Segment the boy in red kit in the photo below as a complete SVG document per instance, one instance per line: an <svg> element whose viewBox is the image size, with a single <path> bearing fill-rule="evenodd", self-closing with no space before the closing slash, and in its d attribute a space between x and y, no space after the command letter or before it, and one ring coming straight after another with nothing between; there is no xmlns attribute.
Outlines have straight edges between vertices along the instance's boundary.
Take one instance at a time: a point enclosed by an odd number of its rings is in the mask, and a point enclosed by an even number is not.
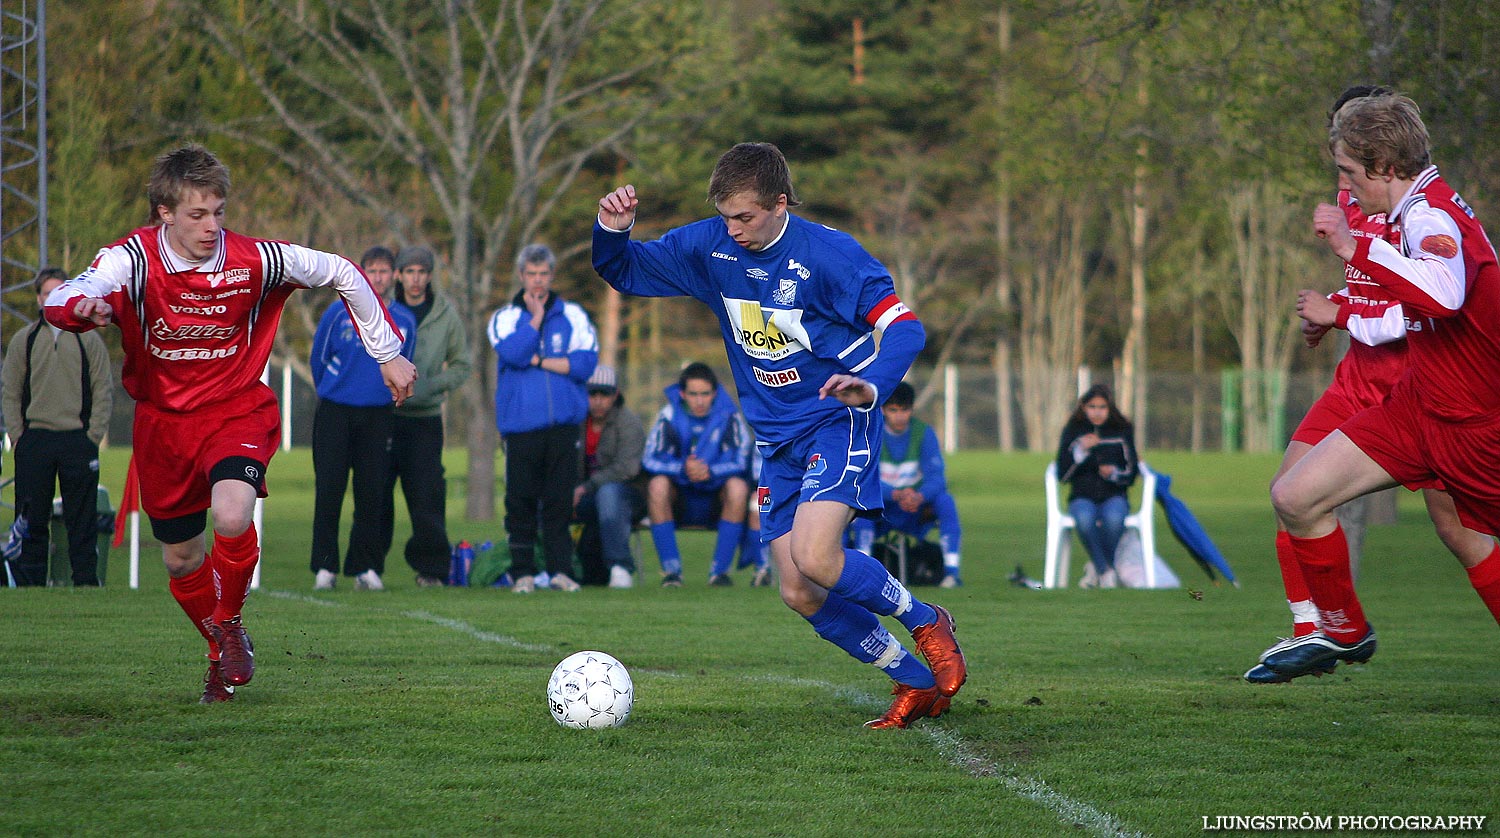
<svg viewBox="0 0 1500 838"><path fill-rule="evenodd" d="M1336 661L1364 662L1375 652L1375 637L1354 591L1346 541L1332 510L1350 499L1396 485L1419 488L1440 480L1450 495L1462 526L1490 536L1500 532L1500 470L1485 454L1500 444L1500 393L1493 385L1500 373L1500 266L1486 234L1468 206L1430 165L1429 138L1416 104L1402 95L1353 99L1336 114L1328 141L1341 178L1365 214L1386 213L1389 230L1385 238L1353 235L1343 208L1323 203L1314 211L1313 230L1336 254L1402 304L1408 327L1408 367L1383 403L1354 415L1316 446L1272 487L1272 499L1319 616L1321 630L1289 642L1263 660L1264 666L1290 678L1323 670ZM1473 586L1498 620L1500 611L1500 550L1492 547L1488 557L1466 569Z"/></svg>
<svg viewBox="0 0 1500 838"><path fill-rule="evenodd" d="M1308 289L1300 292L1296 310L1303 321L1303 336L1308 346L1316 347L1330 328L1346 329L1350 338L1349 348L1335 369L1332 383L1303 418L1289 442L1281 465L1272 480L1273 485L1320 441L1361 410L1379 404L1405 371L1407 360L1406 334L1408 326L1401 304L1356 267L1345 264L1345 287L1329 297ZM1285 645L1319 629L1319 619L1287 533L1278 520L1275 550L1293 620L1293 634L1262 652L1258 663L1244 674L1245 681L1258 684L1284 683L1293 679L1269 669L1262 661ZM1441 540L1466 568L1482 562L1494 546L1490 538L1461 525L1453 501L1437 484L1422 488L1430 518ZM1383 238L1397 245L1399 236L1388 231L1385 212L1366 213L1350 193L1346 178L1340 173L1338 199L1353 236ZM1355 98L1393 95L1387 88L1364 85L1345 89L1328 113L1329 125L1344 104ZM1331 673L1337 662L1329 662L1314 674Z"/></svg>
<svg viewBox="0 0 1500 838"><path fill-rule="evenodd" d="M264 471L279 442L279 412L273 392L260 382L286 297L297 288L333 286L349 308L368 352L381 364L381 374L397 405L410 395L416 370L399 352L402 339L364 275L345 258L291 244L245 237L222 227L230 181L228 169L204 147L192 143L156 159L147 191L152 223L102 250L85 273L53 291L44 310L48 322L68 331L83 331L113 323L120 327L124 352L123 385L137 403L133 437L143 507L163 548L172 593L209 645L202 703L226 701L253 676L253 648L240 616L260 550L252 516L255 498L265 496ZM209 507L214 511L214 544L209 553L204 535Z"/></svg>

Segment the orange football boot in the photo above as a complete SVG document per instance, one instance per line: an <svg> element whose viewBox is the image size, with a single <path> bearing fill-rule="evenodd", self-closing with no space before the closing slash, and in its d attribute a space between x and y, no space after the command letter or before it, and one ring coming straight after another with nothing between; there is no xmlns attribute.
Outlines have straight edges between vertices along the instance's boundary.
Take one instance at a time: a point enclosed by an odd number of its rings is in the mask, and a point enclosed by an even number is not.
<svg viewBox="0 0 1500 838"><path fill-rule="evenodd" d="M966 681L967 673L965 658L954 636L955 624L951 615L943 606L931 605L938 617L933 623L919 627L912 632L916 645L927 661L934 675L938 691L947 698L955 695Z"/></svg>
<svg viewBox="0 0 1500 838"><path fill-rule="evenodd" d="M914 721L925 716L934 718L942 715L949 707L950 699L942 695L936 687L921 689L897 682L893 689L894 700L883 716L865 723L865 726L873 729L906 728Z"/></svg>

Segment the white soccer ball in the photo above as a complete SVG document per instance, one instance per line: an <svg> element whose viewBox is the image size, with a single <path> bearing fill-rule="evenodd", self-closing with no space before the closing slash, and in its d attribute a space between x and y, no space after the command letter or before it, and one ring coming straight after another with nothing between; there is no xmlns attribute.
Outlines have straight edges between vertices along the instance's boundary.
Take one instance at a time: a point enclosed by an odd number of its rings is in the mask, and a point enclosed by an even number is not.
<svg viewBox="0 0 1500 838"><path fill-rule="evenodd" d="M561 725L581 729L601 729L623 725L628 719L633 706L633 684L627 669L612 656L598 651L580 651L569 656L559 663L552 672L547 689L548 704L553 718Z"/></svg>

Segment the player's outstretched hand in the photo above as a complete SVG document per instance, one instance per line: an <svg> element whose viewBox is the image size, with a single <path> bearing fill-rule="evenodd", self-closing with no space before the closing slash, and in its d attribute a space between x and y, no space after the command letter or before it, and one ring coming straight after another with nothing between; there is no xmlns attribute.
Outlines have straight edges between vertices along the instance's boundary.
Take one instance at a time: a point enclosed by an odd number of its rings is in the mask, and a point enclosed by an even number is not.
<svg viewBox="0 0 1500 838"><path fill-rule="evenodd" d="M633 224L639 202L633 185L628 184L614 190L599 200L599 222L612 230L626 230Z"/></svg>
<svg viewBox="0 0 1500 838"><path fill-rule="evenodd" d="M1334 205L1322 203L1315 210L1313 220L1314 231L1318 238L1323 239L1332 251L1346 262L1353 257L1355 250L1355 243L1348 227L1347 219L1342 209Z"/></svg>
<svg viewBox="0 0 1500 838"><path fill-rule="evenodd" d="M844 404L853 407L866 407L874 401L876 395L873 387L856 376L845 374L836 374L831 376L819 390L819 399L832 395Z"/></svg>
<svg viewBox="0 0 1500 838"><path fill-rule="evenodd" d="M382 378L391 393L396 406L400 406L412 395L414 382L417 378L417 371L412 362L400 355L380 365Z"/></svg>
<svg viewBox="0 0 1500 838"><path fill-rule="evenodd" d="M74 313L78 318L92 322L97 326L106 326L112 322L113 307L102 298L83 297L78 300L74 307Z"/></svg>

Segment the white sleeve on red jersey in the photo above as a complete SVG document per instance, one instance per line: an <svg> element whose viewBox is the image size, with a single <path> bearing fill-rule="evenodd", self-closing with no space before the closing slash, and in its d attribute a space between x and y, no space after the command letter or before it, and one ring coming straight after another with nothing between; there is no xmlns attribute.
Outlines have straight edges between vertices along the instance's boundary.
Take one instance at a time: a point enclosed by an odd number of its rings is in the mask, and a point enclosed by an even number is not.
<svg viewBox="0 0 1500 838"><path fill-rule="evenodd" d="M1447 317L1457 313L1466 298L1467 282L1461 231L1451 217L1422 201L1408 206L1402 219L1402 250L1413 254L1409 256L1381 239L1370 239L1365 264L1356 265L1413 310L1425 315ZM1359 259L1360 246L1357 242L1355 260Z"/></svg>
<svg viewBox="0 0 1500 838"><path fill-rule="evenodd" d="M45 302L44 315L50 323L65 330L79 332L97 328L92 321L78 318L74 313L74 307L78 298L97 298L109 300L113 307L123 303L123 291L133 275L135 259L125 247L117 245L101 249L90 266L79 276L53 290Z"/></svg>
<svg viewBox="0 0 1500 838"><path fill-rule="evenodd" d="M1406 335L1405 317L1401 304L1389 301L1377 303L1368 302L1347 288L1328 296L1340 306L1334 325L1348 331L1351 338L1369 346L1374 346L1405 339Z"/></svg>
<svg viewBox="0 0 1500 838"><path fill-rule="evenodd" d="M358 268L345 257L285 242L267 242L281 252L284 265L284 276L288 281L307 288L332 286L344 300L367 352L379 363L385 363L400 354L402 338L381 301Z"/></svg>

